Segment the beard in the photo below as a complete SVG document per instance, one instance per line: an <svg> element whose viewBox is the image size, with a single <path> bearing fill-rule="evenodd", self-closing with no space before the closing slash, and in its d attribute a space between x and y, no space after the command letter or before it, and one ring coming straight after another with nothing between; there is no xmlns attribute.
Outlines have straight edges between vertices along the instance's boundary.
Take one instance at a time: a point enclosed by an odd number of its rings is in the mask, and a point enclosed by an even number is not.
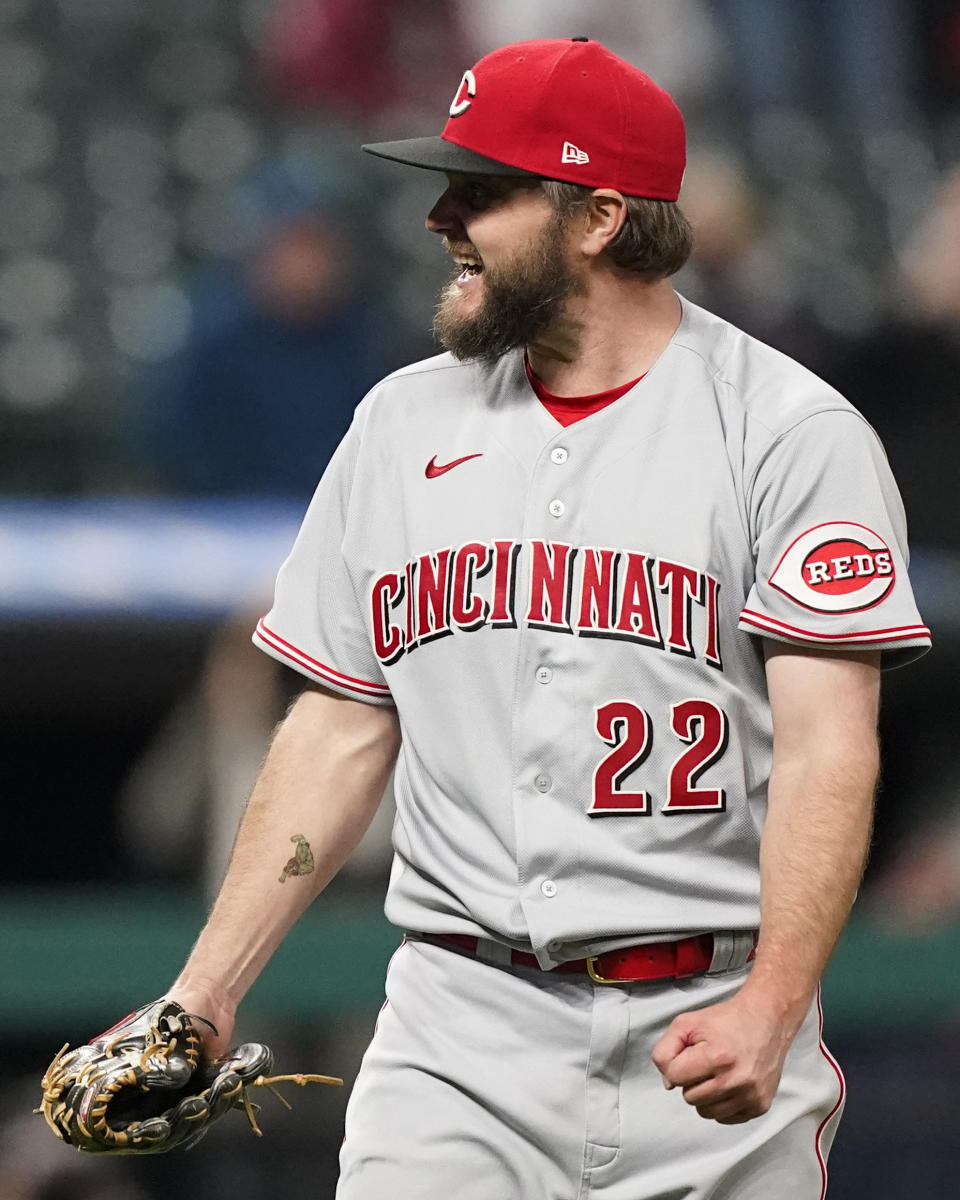
<svg viewBox="0 0 960 1200"><path fill-rule="evenodd" d="M448 284L440 294L433 325L435 335L443 347L460 360L477 360L490 367L508 351L534 342L548 330L565 322L567 299L584 292L583 286L568 264L564 239L565 227L559 218L553 217L535 242L517 254L508 264L483 268L483 294L478 308L470 314L459 313L460 295L455 283Z"/></svg>

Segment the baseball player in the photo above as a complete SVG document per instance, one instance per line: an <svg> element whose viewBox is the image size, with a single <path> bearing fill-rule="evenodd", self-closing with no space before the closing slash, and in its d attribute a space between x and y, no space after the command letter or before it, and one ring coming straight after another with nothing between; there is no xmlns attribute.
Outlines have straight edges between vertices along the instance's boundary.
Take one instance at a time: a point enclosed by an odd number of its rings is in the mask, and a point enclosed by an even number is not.
<svg viewBox="0 0 960 1200"><path fill-rule="evenodd" d="M908 585L904 514L881 447L867 423L838 393L797 364L678 296L668 282L690 251L690 230L676 204L684 165L684 123L673 101L644 74L586 37L507 45L463 72L442 135L364 147L368 152L444 175L427 224L451 255L455 277L440 297L435 330L448 352L393 373L366 397L317 490L255 642L310 681L276 734L212 915L171 995L215 1023L227 1045L237 1005L277 944L358 843L396 762L395 855L385 912L406 935L389 968L386 1002L348 1107L339 1199L485 1200L823 1199L828 1153L844 1101L843 1075L821 1041L818 982L852 903L865 859L877 766L879 668L912 660L930 644Z"/></svg>

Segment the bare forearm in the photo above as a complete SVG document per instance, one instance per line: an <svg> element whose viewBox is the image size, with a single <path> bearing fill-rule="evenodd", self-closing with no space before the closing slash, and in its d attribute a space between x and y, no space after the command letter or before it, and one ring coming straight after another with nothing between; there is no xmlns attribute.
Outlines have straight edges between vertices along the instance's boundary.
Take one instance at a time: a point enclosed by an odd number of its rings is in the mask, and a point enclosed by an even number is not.
<svg viewBox="0 0 960 1200"><path fill-rule="evenodd" d="M684 1100L705 1117L726 1124L742 1123L768 1111L779 1086L786 1054L798 1031L855 896L868 846L878 759L876 730L879 692L879 654L822 652L767 642L765 652L774 737L773 767L768 792L768 810L761 843L761 930L753 969L733 998L676 1017L653 1051L653 1059L668 1087L682 1087Z"/></svg>
<svg viewBox="0 0 960 1200"><path fill-rule="evenodd" d="M859 885L869 844L877 766L877 754L864 747L854 757L847 748L833 757L827 747L822 758L781 764L771 776L768 813L761 846L761 938L753 970L743 990L775 1009L792 1029L798 1028L847 919Z"/></svg>
<svg viewBox="0 0 960 1200"><path fill-rule="evenodd" d="M227 874L207 923L171 993L178 996L217 996L225 1007L235 1009L285 935L353 851L377 809L400 743L394 710L375 708L310 690L299 699L277 733L239 829Z"/></svg>
<svg viewBox="0 0 960 1200"><path fill-rule="evenodd" d="M774 759L768 794L768 810L761 843L761 929L756 961L743 993L775 1011L792 1033L800 1024L853 904L868 851L879 758L876 729L880 661L875 658L797 658L782 650L769 656L768 669L774 718Z"/></svg>

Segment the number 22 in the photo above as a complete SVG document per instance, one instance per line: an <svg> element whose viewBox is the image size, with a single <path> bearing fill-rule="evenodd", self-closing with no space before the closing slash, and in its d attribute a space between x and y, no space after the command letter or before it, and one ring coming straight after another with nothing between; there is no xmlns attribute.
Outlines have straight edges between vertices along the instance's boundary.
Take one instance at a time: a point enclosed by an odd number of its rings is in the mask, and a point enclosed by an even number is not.
<svg viewBox="0 0 960 1200"><path fill-rule="evenodd" d="M710 701L691 699L674 704L671 709L671 727L674 734L689 747L678 755L669 772L666 804L659 810L664 814L725 811L726 797L724 789L695 786L703 772L722 757L728 745L728 721L724 711ZM588 815L619 814L650 815L652 810L649 792L621 790L621 785L648 756L652 745L653 731L651 719L645 711L628 701L612 701L596 708L596 733L612 750L596 767L593 779L593 802Z"/></svg>

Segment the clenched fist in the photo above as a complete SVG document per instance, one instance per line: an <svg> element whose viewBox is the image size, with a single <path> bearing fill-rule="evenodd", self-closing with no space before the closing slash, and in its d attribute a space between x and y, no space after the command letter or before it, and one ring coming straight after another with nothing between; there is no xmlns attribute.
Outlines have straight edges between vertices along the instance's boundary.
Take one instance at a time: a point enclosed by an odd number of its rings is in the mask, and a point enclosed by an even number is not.
<svg viewBox="0 0 960 1200"><path fill-rule="evenodd" d="M785 1028L783 1023L739 996L698 1011L683 1013L675 1018L654 1049L652 1057L668 1089L681 1088L685 1102L696 1108L699 1115L722 1124L739 1124L761 1115L769 1109L779 1084L785 1057L795 1031Z"/></svg>

